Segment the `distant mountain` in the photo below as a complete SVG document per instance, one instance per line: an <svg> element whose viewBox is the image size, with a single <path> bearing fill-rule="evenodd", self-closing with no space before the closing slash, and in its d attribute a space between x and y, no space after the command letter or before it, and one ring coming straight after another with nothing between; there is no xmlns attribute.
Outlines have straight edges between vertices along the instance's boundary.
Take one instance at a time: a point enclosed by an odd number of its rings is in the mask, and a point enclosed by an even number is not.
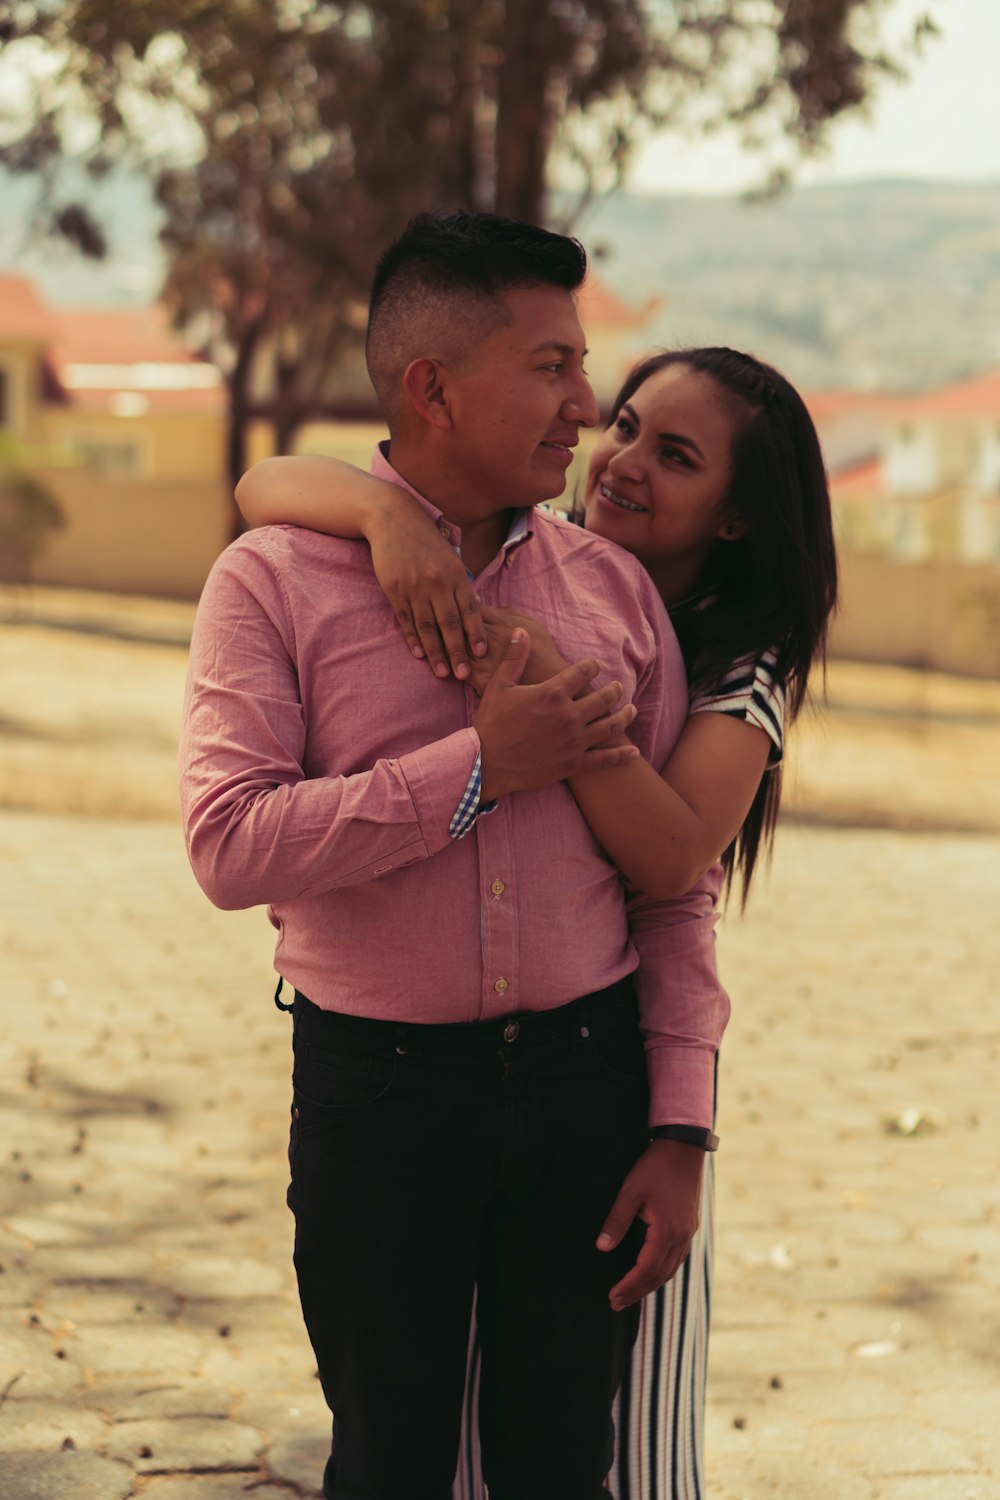
<svg viewBox="0 0 1000 1500"><path fill-rule="evenodd" d="M885 181L797 189L775 199L751 204L733 198L615 196L595 205L578 227L604 280L632 304L657 296L664 302L636 349L654 344L726 343L756 351L806 386L922 390L1000 363L1000 184ZM104 264L87 263L68 251L33 247L23 237L31 190L26 181L0 176L0 267L23 269L34 275L50 301L61 303L133 303L154 297L164 264L156 236L158 212L142 179L118 176L95 189L95 206L107 226L112 252Z"/></svg>
<svg viewBox="0 0 1000 1500"><path fill-rule="evenodd" d="M579 233L594 254L602 275L617 292L634 301L658 294L666 305L646 335L667 345L722 342L754 351L805 385L909 390L927 388L1000 363L1000 183L967 185L886 181L802 189L757 204L726 198L647 198L622 194L599 205L580 226Z"/></svg>

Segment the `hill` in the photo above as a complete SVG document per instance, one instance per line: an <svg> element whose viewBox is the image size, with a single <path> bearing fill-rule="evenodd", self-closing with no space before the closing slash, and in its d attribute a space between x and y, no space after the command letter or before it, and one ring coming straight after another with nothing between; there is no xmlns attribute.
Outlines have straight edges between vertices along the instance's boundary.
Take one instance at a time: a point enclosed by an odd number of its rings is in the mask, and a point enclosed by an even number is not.
<svg viewBox="0 0 1000 1500"><path fill-rule="evenodd" d="M622 192L597 204L577 226L609 285L633 303L659 296L664 304L635 351L655 343L727 343L755 351L810 388L837 386L909 390L927 388L1000 363L1000 184L884 181L798 189L762 202L706 197L646 197ZM104 264L86 263L66 250L33 248L23 234L32 190L29 182L0 175L0 267L29 269L52 302L120 304L153 296L162 271L155 209L143 180L121 175L94 188L95 204L108 230L112 254Z"/></svg>
<svg viewBox="0 0 1000 1500"><path fill-rule="evenodd" d="M795 190L779 198L754 203L728 198L647 198L624 194L600 204L580 226L580 235L599 257L602 273L612 287L633 300L659 294L666 307L648 333L664 344L725 342L768 357L804 385L923 389L1000 363L1000 184L950 184L926 182L872 182Z"/></svg>

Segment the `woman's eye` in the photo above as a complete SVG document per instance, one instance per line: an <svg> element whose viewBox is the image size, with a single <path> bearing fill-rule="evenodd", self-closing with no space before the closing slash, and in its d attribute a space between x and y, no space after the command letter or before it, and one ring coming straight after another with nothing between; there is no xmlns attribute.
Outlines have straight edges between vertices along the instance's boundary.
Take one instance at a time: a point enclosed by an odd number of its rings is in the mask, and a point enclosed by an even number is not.
<svg viewBox="0 0 1000 1500"><path fill-rule="evenodd" d="M623 436L631 436L633 431L631 423L623 417L619 417L615 424L615 430Z"/></svg>
<svg viewBox="0 0 1000 1500"><path fill-rule="evenodd" d="M692 465L689 457L685 450L675 447L669 446L660 449L661 456L671 462L677 461L688 467Z"/></svg>

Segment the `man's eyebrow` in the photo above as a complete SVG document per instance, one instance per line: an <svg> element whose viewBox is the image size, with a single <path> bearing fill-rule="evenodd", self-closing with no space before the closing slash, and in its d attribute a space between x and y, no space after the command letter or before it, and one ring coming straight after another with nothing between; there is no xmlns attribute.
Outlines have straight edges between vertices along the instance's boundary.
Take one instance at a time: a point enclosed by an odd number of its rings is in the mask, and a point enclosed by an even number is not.
<svg viewBox="0 0 1000 1500"><path fill-rule="evenodd" d="M693 451L699 458L704 459L704 455L696 442L686 435L661 431L658 435L658 441L685 447ZM640 419L631 404L626 402L622 404L621 410L626 411L637 428L641 426Z"/></svg>
<svg viewBox="0 0 1000 1500"><path fill-rule="evenodd" d="M534 355L550 350L566 356L572 356L580 352L581 359L586 358L590 350L585 346L581 352L575 345L562 343L555 340L548 340L534 347L531 352Z"/></svg>

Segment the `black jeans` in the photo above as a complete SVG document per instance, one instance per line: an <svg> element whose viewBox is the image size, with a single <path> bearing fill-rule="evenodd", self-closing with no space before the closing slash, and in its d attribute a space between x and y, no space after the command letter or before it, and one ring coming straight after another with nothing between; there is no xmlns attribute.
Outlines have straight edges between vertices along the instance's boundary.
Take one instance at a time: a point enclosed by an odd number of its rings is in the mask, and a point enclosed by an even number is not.
<svg viewBox="0 0 1000 1500"><path fill-rule="evenodd" d="M638 1309L612 1314L606 1294L639 1253L642 1225L612 1254L598 1253L594 1242L619 1187L645 1143L646 1073L631 984L626 981L557 1010L473 1025L400 1025L325 1012L296 995L289 1204L296 1218L295 1262L304 1317L335 1424L324 1492L333 1500L448 1500L455 1471L474 1290L481 1346L480 1425L484 1474L492 1500L598 1500L613 1459L611 1404L635 1337Z"/></svg>

